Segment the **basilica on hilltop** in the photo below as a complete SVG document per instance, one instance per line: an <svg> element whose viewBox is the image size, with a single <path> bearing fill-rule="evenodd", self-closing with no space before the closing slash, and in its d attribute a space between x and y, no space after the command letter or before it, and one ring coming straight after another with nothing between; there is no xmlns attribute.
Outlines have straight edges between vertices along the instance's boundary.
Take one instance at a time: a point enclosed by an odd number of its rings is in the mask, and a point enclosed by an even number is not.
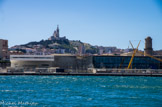
<svg viewBox="0 0 162 107"><path fill-rule="evenodd" d="M50 40L65 40L66 39L65 35L64 37L60 37L59 30L59 26L57 24L57 28L54 32L53 35L49 38L47 39Z"/></svg>

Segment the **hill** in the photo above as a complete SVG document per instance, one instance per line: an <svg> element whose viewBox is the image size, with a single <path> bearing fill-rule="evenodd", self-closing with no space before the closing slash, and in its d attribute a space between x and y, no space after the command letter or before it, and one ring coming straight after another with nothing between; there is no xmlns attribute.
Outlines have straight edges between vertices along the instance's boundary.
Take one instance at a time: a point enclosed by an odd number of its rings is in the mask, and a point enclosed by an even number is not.
<svg viewBox="0 0 162 107"><path fill-rule="evenodd" d="M36 41L27 43L28 44L18 45L14 46L10 48L10 51L14 52L14 54L19 54L19 52L23 54L48 54L61 53L80 54L93 54L104 53L116 52L120 51L115 47L113 47L93 46L87 43L82 42L79 40L69 40L64 36L65 37L60 37L59 31L59 27L57 25L57 29L52 33L54 34L47 39L47 40Z"/></svg>

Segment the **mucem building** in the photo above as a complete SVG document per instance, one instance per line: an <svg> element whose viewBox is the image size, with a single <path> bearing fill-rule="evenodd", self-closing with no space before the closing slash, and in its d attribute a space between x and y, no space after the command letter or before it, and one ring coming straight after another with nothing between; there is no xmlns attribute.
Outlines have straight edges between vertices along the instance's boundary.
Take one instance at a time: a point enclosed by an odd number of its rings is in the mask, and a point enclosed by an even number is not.
<svg viewBox="0 0 162 107"><path fill-rule="evenodd" d="M122 68L121 69L127 68L131 58L131 56L94 56L93 59L93 64L95 68L120 68L118 69ZM159 61L149 57L143 56L135 56L132 63L132 69L162 69L162 63ZM162 57L158 57L161 58L162 58Z"/></svg>

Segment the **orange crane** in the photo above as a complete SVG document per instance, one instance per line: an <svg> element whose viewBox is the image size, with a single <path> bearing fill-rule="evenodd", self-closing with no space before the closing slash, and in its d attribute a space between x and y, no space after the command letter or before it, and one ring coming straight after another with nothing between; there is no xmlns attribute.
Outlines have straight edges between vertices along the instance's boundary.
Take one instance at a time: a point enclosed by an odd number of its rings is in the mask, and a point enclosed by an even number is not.
<svg viewBox="0 0 162 107"><path fill-rule="evenodd" d="M132 63L135 55L137 51L140 44L141 40L140 40L136 49L132 49L134 50L130 61L128 65L127 69L130 69ZM131 42L130 41L130 43L131 43ZM132 44L132 46L133 46L133 45Z"/></svg>
<svg viewBox="0 0 162 107"><path fill-rule="evenodd" d="M145 53L145 55L159 61L162 62L162 59L155 57L151 55ZM138 53L142 54L143 56L144 54L144 53L140 51L139 51L136 49ZM135 50L130 40L130 43L134 51L135 51ZM132 54L132 56L133 56L133 55Z"/></svg>

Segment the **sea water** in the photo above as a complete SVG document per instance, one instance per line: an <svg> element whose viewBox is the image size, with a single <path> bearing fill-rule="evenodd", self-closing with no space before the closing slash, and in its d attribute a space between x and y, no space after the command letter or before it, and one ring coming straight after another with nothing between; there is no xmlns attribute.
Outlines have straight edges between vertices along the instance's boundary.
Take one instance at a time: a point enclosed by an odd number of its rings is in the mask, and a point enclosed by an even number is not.
<svg viewBox="0 0 162 107"><path fill-rule="evenodd" d="M124 106L155 107L162 107L162 77L133 77L111 76L0 76L0 107L60 107L83 106L81 107L90 106L100 107L111 106Z"/></svg>

